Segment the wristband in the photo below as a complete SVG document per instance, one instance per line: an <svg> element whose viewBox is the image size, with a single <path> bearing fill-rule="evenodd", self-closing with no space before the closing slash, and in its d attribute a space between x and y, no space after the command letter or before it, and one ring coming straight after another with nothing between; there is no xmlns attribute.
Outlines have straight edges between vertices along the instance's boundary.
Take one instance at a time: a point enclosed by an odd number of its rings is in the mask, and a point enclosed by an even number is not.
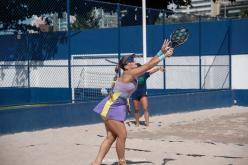
<svg viewBox="0 0 248 165"><path fill-rule="evenodd" d="M156 55L156 56L160 57L158 56L164 55L164 54L161 49Z"/></svg>
<svg viewBox="0 0 248 165"><path fill-rule="evenodd" d="M165 55L164 54L160 56L159 57L160 61L161 61L165 59Z"/></svg>

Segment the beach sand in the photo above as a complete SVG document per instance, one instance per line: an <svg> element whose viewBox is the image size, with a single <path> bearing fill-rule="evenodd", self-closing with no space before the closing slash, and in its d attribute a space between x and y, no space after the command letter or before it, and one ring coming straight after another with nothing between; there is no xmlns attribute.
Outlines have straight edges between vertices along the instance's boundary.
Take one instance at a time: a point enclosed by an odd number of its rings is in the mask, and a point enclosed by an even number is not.
<svg viewBox="0 0 248 165"><path fill-rule="evenodd" d="M128 133L128 137L126 143L126 154L127 164L150 165L150 164L159 165L248 165L248 107L233 106L229 108L223 108L204 110L192 112L168 114L168 115L151 116L150 121L150 126L146 127L141 124L138 128L134 125L133 119L130 119L125 122ZM0 165L90 165L90 163L95 157L99 149L99 147L105 135L105 129L104 124L100 124L86 125L53 129L49 129L32 132L27 132L5 135L0 136ZM117 161L117 156L115 150L115 143L102 163L106 165L115 165ZM144 120L142 116L141 121Z"/></svg>

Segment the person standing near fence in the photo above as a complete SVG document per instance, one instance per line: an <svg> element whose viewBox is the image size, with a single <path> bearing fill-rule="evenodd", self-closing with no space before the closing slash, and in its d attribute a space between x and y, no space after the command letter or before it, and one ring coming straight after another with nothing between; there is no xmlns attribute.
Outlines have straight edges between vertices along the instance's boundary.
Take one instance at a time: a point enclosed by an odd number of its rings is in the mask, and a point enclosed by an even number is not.
<svg viewBox="0 0 248 165"><path fill-rule="evenodd" d="M140 116L139 106L141 103L142 108L144 112L145 126L149 126L149 115L150 117L148 110L148 103L147 86L147 79L154 73L160 70L162 72L166 71L165 70L164 67L155 67L150 70L146 72L142 75L138 77L138 84L137 88L134 93L133 93L131 97L133 101L133 103L135 114L135 122L136 126L139 126L140 120L139 122ZM138 67L139 67L142 65L139 63L137 63Z"/></svg>
<svg viewBox="0 0 248 165"><path fill-rule="evenodd" d="M136 78L140 76L155 66L161 61L165 59L166 57L170 57L173 53L173 49L168 45L170 44L168 40L165 40L160 51L158 52L156 56L143 65L139 67L137 65L133 60L135 55L134 54L122 57L117 66L123 70L123 74L118 78L113 87L113 92L111 92L109 96L105 97L93 110L101 116L104 122L106 129L107 134L106 137L101 144L99 151L95 159L91 164L94 165L100 165L102 162L105 156L111 147L116 140L116 150L118 158L118 165L126 165L125 152L125 145L127 133L124 121L126 120L126 112L128 109L128 99L136 89L137 85L137 81Z"/></svg>

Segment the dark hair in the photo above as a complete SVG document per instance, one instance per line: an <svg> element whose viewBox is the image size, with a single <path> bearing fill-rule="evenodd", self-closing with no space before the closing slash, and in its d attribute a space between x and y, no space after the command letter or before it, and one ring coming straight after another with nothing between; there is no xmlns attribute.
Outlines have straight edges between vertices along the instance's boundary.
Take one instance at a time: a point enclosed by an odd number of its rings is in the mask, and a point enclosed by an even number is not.
<svg viewBox="0 0 248 165"><path fill-rule="evenodd" d="M132 55L127 55L121 58L119 62L119 67L124 70L125 70L125 64L126 66L129 62L133 62L134 60L135 54L130 54Z"/></svg>
<svg viewBox="0 0 248 165"><path fill-rule="evenodd" d="M122 57L119 62L116 66L115 69L115 75L113 79L112 86L111 84L111 89L109 93L110 98L113 99L112 97L113 95L113 91L115 84L115 83L117 80L120 74L120 68L124 70L125 70L125 64L126 66L129 62L133 62L134 60L135 54L130 54L132 55L127 55Z"/></svg>
<svg viewBox="0 0 248 165"><path fill-rule="evenodd" d="M139 63L136 63L136 64L138 67L143 66Z"/></svg>

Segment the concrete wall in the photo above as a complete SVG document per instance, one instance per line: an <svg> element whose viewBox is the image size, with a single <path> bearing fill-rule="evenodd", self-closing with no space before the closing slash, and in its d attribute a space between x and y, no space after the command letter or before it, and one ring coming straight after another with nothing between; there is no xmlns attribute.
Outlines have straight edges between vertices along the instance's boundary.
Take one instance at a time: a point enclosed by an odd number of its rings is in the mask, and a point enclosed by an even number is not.
<svg viewBox="0 0 248 165"><path fill-rule="evenodd" d="M85 102L87 103L72 104L68 104L52 105L37 107L25 107L16 109L0 110L0 134L6 134L27 131L31 131L52 128L64 127L80 125L101 122L101 117L92 110L96 106L98 102ZM203 92L195 93L190 93L175 95L177 94L172 95L156 96L149 98L150 107L150 111L151 115L167 114L171 113L191 111L209 108L228 107L233 105L232 90L224 90L222 91ZM133 111L132 113L128 118L133 118Z"/></svg>

